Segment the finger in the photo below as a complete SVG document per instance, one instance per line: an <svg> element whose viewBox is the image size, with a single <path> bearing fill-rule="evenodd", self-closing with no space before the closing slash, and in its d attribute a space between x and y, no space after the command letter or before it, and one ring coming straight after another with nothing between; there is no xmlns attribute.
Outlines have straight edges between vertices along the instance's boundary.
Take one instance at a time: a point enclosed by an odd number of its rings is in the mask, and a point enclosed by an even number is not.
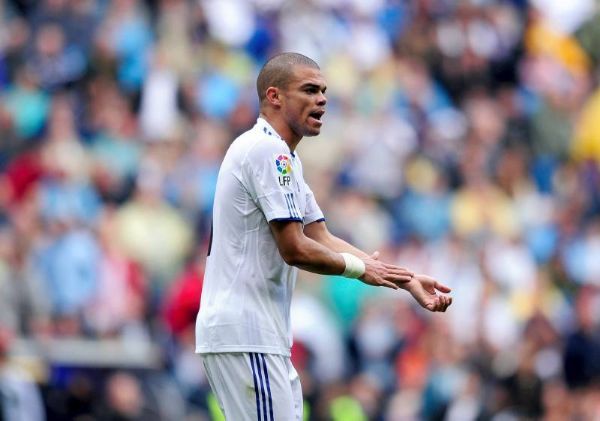
<svg viewBox="0 0 600 421"><path fill-rule="evenodd" d="M384 276L384 279L397 285L402 286L410 282L412 279L410 276L393 274L389 274Z"/></svg>
<svg viewBox="0 0 600 421"><path fill-rule="evenodd" d="M402 267L392 264L388 263L384 263L384 267L388 270L392 271L397 271L407 273L414 275L414 272L406 268Z"/></svg>
<svg viewBox="0 0 600 421"><path fill-rule="evenodd" d="M379 256L380 256L380 252L378 251L376 251L369 257L374 260L378 260Z"/></svg>
<svg viewBox="0 0 600 421"><path fill-rule="evenodd" d="M436 311L440 312L444 312L447 306L446 305L447 303L446 296L438 296L437 301L438 299L438 304L436 308Z"/></svg>
<svg viewBox="0 0 600 421"><path fill-rule="evenodd" d="M442 296L443 300L443 304L440 310L440 311L445 312L448 307L450 304L452 302L450 297L446 296Z"/></svg>
<svg viewBox="0 0 600 421"><path fill-rule="evenodd" d="M386 265L385 267L386 271L390 274L412 278L414 277L414 273L406 269L397 267L390 265Z"/></svg>
<svg viewBox="0 0 600 421"><path fill-rule="evenodd" d="M432 301L425 306L429 311L434 312L436 311L436 303Z"/></svg>
<svg viewBox="0 0 600 421"><path fill-rule="evenodd" d="M396 274L394 275L413 277L414 275L412 272L406 269L397 267L390 265L384 265L385 272L389 274Z"/></svg>
<svg viewBox="0 0 600 421"><path fill-rule="evenodd" d="M439 301L438 297L430 297L432 298L427 298L427 303L425 307L429 310L433 312L437 311L437 306L438 308Z"/></svg>
<svg viewBox="0 0 600 421"><path fill-rule="evenodd" d="M399 288L400 287L396 284L392 282L384 280L382 280L379 285L380 286L386 287L391 289L398 290Z"/></svg>
<svg viewBox="0 0 600 421"><path fill-rule="evenodd" d="M443 296L439 296L438 299L438 303L437 310L438 312L442 312L444 311L445 301Z"/></svg>
<svg viewBox="0 0 600 421"><path fill-rule="evenodd" d="M451 288L436 281L434 284L435 289L439 291L444 293L448 293L451 292Z"/></svg>
<svg viewBox="0 0 600 421"><path fill-rule="evenodd" d="M440 305L438 309L439 312L445 312L447 305L446 300L442 298L440 301Z"/></svg>

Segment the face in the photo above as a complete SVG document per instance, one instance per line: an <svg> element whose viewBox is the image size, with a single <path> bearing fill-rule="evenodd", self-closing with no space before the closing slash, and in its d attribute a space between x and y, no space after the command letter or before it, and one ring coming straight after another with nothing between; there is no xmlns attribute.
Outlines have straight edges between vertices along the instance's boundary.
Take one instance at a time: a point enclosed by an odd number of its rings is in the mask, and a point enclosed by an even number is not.
<svg viewBox="0 0 600 421"><path fill-rule="evenodd" d="M281 110L288 125L294 134L300 138L306 136L315 136L319 134L322 124L322 117L325 112L326 98L324 94L326 90L326 85L320 70L305 66L297 66L294 71L294 74L286 88L281 90Z"/></svg>

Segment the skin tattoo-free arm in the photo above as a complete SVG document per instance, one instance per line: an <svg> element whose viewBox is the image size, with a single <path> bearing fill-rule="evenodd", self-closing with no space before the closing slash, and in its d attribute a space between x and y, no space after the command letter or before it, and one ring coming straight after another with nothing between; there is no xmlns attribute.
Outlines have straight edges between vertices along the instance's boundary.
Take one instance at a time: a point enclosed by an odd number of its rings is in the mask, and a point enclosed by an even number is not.
<svg viewBox="0 0 600 421"><path fill-rule="evenodd" d="M432 278L426 275L416 274L406 282L397 285L401 288L407 290L420 305L430 311L445 311L452 302L452 298L448 296L438 294L438 292L445 293L451 292L451 289ZM369 259L373 259L377 260L378 256L377 251L371 256L330 233L324 221L319 221L306 225L304 228L305 235L337 253L346 252L351 253L364 260ZM372 284L364 279L360 279L367 283Z"/></svg>
<svg viewBox="0 0 600 421"><path fill-rule="evenodd" d="M314 273L339 275L344 271L345 267L344 259L340 253L306 236L300 222L274 221L269 224L281 255L286 263ZM412 279L413 273L405 269L379 261L375 256L368 256L361 252L361 258L365 264L365 273L359 279L367 284L375 286L382 286L394 289L400 288Z"/></svg>

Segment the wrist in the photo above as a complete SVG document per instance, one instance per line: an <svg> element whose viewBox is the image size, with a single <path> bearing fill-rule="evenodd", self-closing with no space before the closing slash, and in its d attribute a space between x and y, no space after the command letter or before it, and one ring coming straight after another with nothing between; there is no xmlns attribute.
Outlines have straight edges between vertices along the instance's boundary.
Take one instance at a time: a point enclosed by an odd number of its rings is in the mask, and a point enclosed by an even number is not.
<svg viewBox="0 0 600 421"><path fill-rule="evenodd" d="M410 280L399 285L400 288L404 289L409 292L412 292L420 287L420 284L415 275Z"/></svg>
<svg viewBox="0 0 600 421"><path fill-rule="evenodd" d="M352 254L348 253L340 253L343 258L345 262L345 268L342 276L355 279L361 277L366 272L366 267L364 261L358 257Z"/></svg>

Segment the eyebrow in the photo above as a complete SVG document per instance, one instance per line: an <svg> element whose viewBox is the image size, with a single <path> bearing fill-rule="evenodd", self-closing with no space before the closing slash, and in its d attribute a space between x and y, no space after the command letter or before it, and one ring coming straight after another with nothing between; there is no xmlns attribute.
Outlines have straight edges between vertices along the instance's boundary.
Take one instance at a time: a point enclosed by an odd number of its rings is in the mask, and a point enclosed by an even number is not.
<svg viewBox="0 0 600 421"><path fill-rule="evenodd" d="M321 85L314 83L309 83L311 82L301 85L301 89L312 88L316 88L323 91L324 93L327 89L327 86L325 85Z"/></svg>

